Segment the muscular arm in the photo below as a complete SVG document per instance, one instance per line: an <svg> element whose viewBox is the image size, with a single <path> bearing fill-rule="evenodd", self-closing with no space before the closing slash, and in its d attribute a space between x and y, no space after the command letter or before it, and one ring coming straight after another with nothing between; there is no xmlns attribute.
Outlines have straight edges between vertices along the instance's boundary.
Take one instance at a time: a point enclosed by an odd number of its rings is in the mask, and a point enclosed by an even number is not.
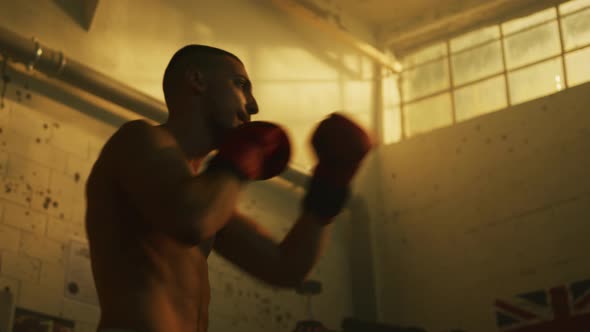
<svg viewBox="0 0 590 332"><path fill-rule="evenodd" d="M315 220L316 217L310 214L302 213L298 218L286 236L280 243L271 237L268 231L254 221L243 215L236 213L231 220L219 234L215 242L215 250L222 256L238 266L244 271L273 286L289 288L296 288L305 280L319 259L327 243L332 225L323 225Z"/></svg>
<svg viewBox="0 0 590 332"><path fill-rule="evenodd" d="M114 179L131 203L151 227L189 245L195 245L212 236L222 228L232 214L241 186L239 179L230 172L218 171L209 171L195 177L191 170L188 161L173 138L161 129L153 127L142 121L134 121L123 126L104 147L101 159L105 160L114 173Z"/></svg>
<svg viewBox="0 0 590 332"><path fill-rule="evenodd" d="M332 114L320 123L314 132L311 142L318 158L310 183L303 201L303 212L282 242L276 243L262 228L243 216L236 215L230 223L222 230L217 242L216 248L218 252L251 274L273 285L287 287L296 287L305 280L321 255L327 241L330 229L330 224L343 208L348 195L350 183L363 159L372 147L371 139L362 128L342 115Z"/></svg>

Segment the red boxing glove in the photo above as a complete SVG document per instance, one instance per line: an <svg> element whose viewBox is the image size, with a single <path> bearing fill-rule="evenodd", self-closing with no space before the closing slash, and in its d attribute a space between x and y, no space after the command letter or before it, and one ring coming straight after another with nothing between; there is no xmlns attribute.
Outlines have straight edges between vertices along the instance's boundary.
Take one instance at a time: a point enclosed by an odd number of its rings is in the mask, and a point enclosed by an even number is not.
<svg viewBox="0 0 590 332"><path fill-rule="evenodd" d="M291 147L289 139L285 131L277 125L269 122L259 121L252 121L244 124L231 130L228 135L221 143L217 155L213 157L209 165L210 168L229 168L238 174L242 179L249 180L263 180L271 178L281 173L287 166L291 153Z"/></svg>
<svg viewBox="0 0 590 332"><path fill-rule="evenodd" d="M372 149L373 143L368 134L359 126L349 119L339 114L332 114L321 122L312 136L312 145L318 158L318 163L314 171L304 202L304 209L312 212L318 216L325 218L327 222L341 211L348 197L350 183L368 152Z"/></svg>
<svg viewBox="0 0 590 332"><path fill-rule="evenodd" d="M312 138L312 145L318 158L318 164L314 173L314 177L322 178L322 181L335 187L347 187L360 165L365 156L371 149L373 145L372 141L366 132L354 122L343 116L338 114L331 114L328 118L322 121L317 128Z"/></svg>

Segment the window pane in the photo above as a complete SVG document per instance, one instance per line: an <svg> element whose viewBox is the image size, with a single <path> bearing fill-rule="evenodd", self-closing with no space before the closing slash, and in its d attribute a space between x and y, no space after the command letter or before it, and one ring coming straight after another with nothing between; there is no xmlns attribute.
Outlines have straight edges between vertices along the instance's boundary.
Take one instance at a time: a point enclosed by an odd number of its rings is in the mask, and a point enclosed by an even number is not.
<svg viewBox="0 0 590 332"><path fill-rule="evenodd" d="M507 101L505 80L503 75L482 82L459 89L455 91L455 97L456 115L457 121L462 121L493 111L507 107Z"/></svg>
<svg viewBox="0 0 590 332"><path fill-rule="evenodd" d="M588 9L564 18L562 20L562 25L564 36L564 46L566 50L569 50L590 44L590 9Z"/></svg>
<svg viewBox="0 0 590 332"><path fill-rule="evenodd" d="M372 105L373 85L373 81L348 81L343 84L343 96L344 106L346 110L354 113L358 113L367 112L371 109Z"/></svg>
<svg viewBox="0 0 590 332"><path fill-rule="evenodd" d="M526 64L561 53L561 49L559 33L557 24L555 21L536 28L505 38L505 46L507 66L510 69Z"/></svg>
<svg viewBox="0 0 590 332"><path fill-rule="evenodd" d="M400 98L399 93L397 76L393 75L388 76L383 78L383 91L382 89L383 97L383 106L388 107L394 106L400 104Z"/></svg>
<svg viewBox="0 0 590 332"><path fill-rule="evenodd" d="M421 66L403 73L403 81L402 85L403 91L403 100L408 101L423 96L443 90L449 87L449 76L447 58Z"/></svg>
<svg viewBox="0 0 590 332"><path fill-rule="evenodd" d="M405 125L407 136L411 136L445 126L452 124L452 112L451 97L449 93L445 93L416 103L406 105L404 110L405 118Z"/></svg>
<svg viewBox="0 0 590 332"><path fill-rule="evenodd" d="M365 112L361 113L356 113L339 111L341 113L348 117L357 123L368 131L372 131L373 127L373 120L372 113Z"/></svg>
<svg viewBox="0 0 590 332"><path fill-rule="evenodd" d="M383 115L383 144L389 144L397 142L401 140L401 132L400 111L400 107L394 107L390 108L385 108Z"/></svg>
<svg viewBox="0 0 590 332"><path fill-rule="evenodd" d="M452 56L452 64L454 85L458 85L503 71L503 65L500 40L494 43L456 54Z"/></svg>
<svg viewBox="0 0 590 332"><path fill-rule="evenodd" d="M447 55L447 48L446 43L439 43L419 50L410 54L403 58L402 62L404 67L413 67L428 61L437 59Z"/></svg>
<svg viewBox="0 0 590 332"><path fill-rule="evenodd" d="M549 9L541 11L531 15L525 17L512 20L506 22L502 24L502 30L504 35L511 34L524 29L533 25L548 21L552 19L556 19L557 16L555 8L549 8Z"/></svg>
<svg viewBox="0 0 590 332"><path fill-rule="evenodd" d="M565 14L570 13L583 8L590 7L590 0L576 0L572 1L569 1L562 4L559 7L560 14Z"/></svg>
<svg viewBox="0 0 590 332"><path fill-rule="evenodd" d="M566 54L566 65L568 77L568 82L569 86L578 85L590 81L590 47L574 52Z"/></svg>
<svg viewBox="0 0 590 332"><path fill-rule="evenodd" d="M561 58L557 58L523 69L514 72L509 74L509 80L510 92L512 104L516 104L520 103L554 93L563 89L563 78Z"/></svg>
<svg viewBox="0 0 590 332"><path fill-rule="evenodd" d="M458 37L451 40L450 43L451 52L457 52L464 49L484 43L488 41L495 40L500 38L500 33L499 26L491 26L468 33Z"/></svg>

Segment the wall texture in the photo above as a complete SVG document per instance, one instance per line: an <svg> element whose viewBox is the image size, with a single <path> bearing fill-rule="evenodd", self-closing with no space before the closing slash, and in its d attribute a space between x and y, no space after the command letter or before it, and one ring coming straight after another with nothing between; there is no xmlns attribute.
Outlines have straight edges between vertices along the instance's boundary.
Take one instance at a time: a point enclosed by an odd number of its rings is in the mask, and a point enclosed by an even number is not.
<svg viewBox="0 0 590 332"><path fill-rule="evenodd" d="M586 84L515 107L503 110L381 148L379 152L378 178L381 184L380 199L374 199L372 232L377 273L377 292L381 319L390 323L422 326L431 331L447 331L453 328L481 332L499 331L497 317L510 317L510 312L499 308L497 300L531 311L543 319L552 320L549 306L524 300L512 301L517 295L531 293L550 303L556 302L544 290L590 279L590 270L585 253L590 249L587 237L589 231L590 183L587 176L590 163L590 117L588 110L590 85ZM568 293L571 301L581 294Z"/></svg>

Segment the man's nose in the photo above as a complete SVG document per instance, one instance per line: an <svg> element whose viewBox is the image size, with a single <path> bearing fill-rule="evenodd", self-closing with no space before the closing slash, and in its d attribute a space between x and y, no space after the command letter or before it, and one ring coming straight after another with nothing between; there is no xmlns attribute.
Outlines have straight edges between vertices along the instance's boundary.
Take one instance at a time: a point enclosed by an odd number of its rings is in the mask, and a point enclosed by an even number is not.
<svg viewBox="0 0 590 332"><path fill-rule="evenodd" d="M252 99L246 106L246 111L247 111L249 115L257 114L259 111L258 106L256 100Z"/></svg>

